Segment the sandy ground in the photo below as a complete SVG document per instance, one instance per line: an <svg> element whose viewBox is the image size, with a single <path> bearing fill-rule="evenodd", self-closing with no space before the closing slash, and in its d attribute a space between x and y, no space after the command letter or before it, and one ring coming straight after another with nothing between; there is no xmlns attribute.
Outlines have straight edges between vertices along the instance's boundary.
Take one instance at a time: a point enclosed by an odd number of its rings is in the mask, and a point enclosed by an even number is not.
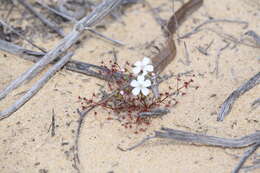
<svg viewBox="0 0 260 173"><path fill-rule="evenodd" d="M260 63L257 59L260 55L260 50L243 45L236 45L230 41L226 41L213 32L204 30L180 42L177 46L178 53L176 58L163 72L170 72L179 73L191 70L196 74L195 83L201 87L197 90L189 89L186 96L178 98L180 104L169 113L161 119L154 120L146 133L136 135L132 132L122 128L118 122L106 120L102 109L96 108L98 114L95 118L94 113L90 113L83 124L79 145L82 172L93 172L104 173L111 172L120 173L124 172L139 173L147 172L180 173L184 172L195 173L199 172L216 173L226 173L232 170L239 160L235 155L241 156L245 149L227 149L190 145L169 140L163 140L155 139L148 142L132 151L124 152L120 151L116 146L127 147L132 146L154 130L158 130L161 126L222 137L234 138L244 136L260 129L260 107L252 109L250 105L255 99L259 98L260 86L254 88L239 98L227 118L222 122L216 122L216 114L224 99L235 89L259 71ZM97 83L104 84L101 80L68 71L63 70L58 73L45 85L43 89L18 111L8 118L0 121L0 173L30 173L41 172L56 173L60 172L67 173L77 172L72 165L74 139L78 116L75 111L79 106L77 99L78 95L89 97L94 92L98 91ZM126 9L120 21L112 21L102 33L127 44L125 47L116 47L105 41L94 37L89 37L76 52L73 58L90 63L99 64L102 60L107 61L113 57L110 52L114 49L118 52L118 62L122 64L127 60L132 63L143 58L143 56L152 56L152 49L146 49L145 45L154 40L159 46L163 37L162 32L148 8L140 4L136 4ZM178 33L181 35L189 31L195 26L204 21L210 16L216 18L235 19L249 22L249 27L243 30L243 25L228 23L209 24L204 28L210 28L239 37L249 30L253 30L260 34L260 3L256 0L205 0L203 7L196 12L179 28ZM33 64L18 57L0 52L0 89L2 89ZM7 98L1 101L0 110L6 108L21 96L21 92L26 91L39 77L12 92ZM153 7L161 7L160 16L166 19L171 15L172 7L170 0L149 0ZM56 115L56 133L54 137L48 132L52 116L52 109ZM214 40L208 51L208 56L202 55L196 48L200 46L205 47ZM38 43L47 49L51 49L59 41L56 39L53 41ZM187 66L184 45L185 40L188 49L190 64ZM218 61L217 58L217 51L228 43L230 43L229 47L221 52ZM162 91L167 85L176 85L171 80L161 86ZM219 62L219 72L217 76L214 71L217 61ZM181 5L177 1L176 8ZM260 172L259 169L252 172Z"/></svg>

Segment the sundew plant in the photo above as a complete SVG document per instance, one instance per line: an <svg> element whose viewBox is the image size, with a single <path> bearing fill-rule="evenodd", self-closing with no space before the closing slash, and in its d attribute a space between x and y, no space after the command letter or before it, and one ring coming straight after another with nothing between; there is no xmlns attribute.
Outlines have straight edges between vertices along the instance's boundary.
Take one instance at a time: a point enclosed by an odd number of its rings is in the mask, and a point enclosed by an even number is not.
<svg viewBox="0 0 260 173"><path fill-rule="evenodd" d="M106 120L116 120L125 128L130 130L137 134L146 131L148 127L154 119L160 118L164 115L170 112L171 108L178 104L177 96L186 94L183 90L188 88L193 81L194 80L183 81L177 76L175 85L168 86L167 91L159 92L158 87L160 83L164 81L164 79L154 72L154 67L151 62L150 58L144 57L142 61L138 61L131 66L130 63L126 62L125 67L121 68L118 63L110 61L106 66L104 62L101 62L102 66L108 70L105 72L98 72L101 74L110 76L111 80L107 81L106 86L104 86L100 93L93 93L92 98L79 97L81 104L81 109L85 110L93 106L99 106L106 110ZM111 93L115 93L109 99L101 100L107 97ZM97 111L94 115L98 116Z"/></svg>

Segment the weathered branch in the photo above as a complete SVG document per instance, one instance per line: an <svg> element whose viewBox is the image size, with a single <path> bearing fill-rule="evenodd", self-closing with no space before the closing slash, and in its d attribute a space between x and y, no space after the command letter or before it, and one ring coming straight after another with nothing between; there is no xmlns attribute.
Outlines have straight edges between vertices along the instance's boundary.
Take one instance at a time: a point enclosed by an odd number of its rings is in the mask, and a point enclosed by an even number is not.
<svg viewBox="0 0 260 173"><path fill-rule="evenodd" d="M249 135L244 136L240 138L234 139L222 138L218 137L199 134L178 130L167 128L161 128L161 131L155 131L155 135L150 137L148 137L143 140L139 143L134 146L127 149L125 150L131 150L141 145L148 140L155 138L162 138L171 139L184 142L195 144L205 145L210 146L226 148L241 148L246 147L257 144L260 144L260 131L258 131Z"/></svg>
<svg viewBox="0 0 260 173"><path fill-rule="evenodd" d="M223 121L225 116L228 115L231 110L234 103L240 96L257 85L260 84L260 72L257 73L257 74L252 77L252 78L242 85L237 89L230 94L229 96L224 102L221 106L217 119L217 121Z"/></svg>
<svg viewBox="0 0 260 173"><path fill-rule="evenodd" d="M260 105L260 97L258 98L254 101L252 102L251 106L252 108L256 107Z"/></svg>
<svg viewBox="0 0 260 173"><path fill-rule="evenodd" d="M35 16L44 24L49 27L49 28L57 33L61 36L64 37L65 35L63 31L57 26L58 25L50 21L45 17L34 9L26 0L16 0L29 11Z"/></svg>
<svg viewBox="0 0 260 173"><path fill-rule="evenodd" d="M255 32L251 30L247 32L244 34L251 36L256 42L260 47L260 36Z"/></svg>
<svg viewBox="0 0 260 173"><path fill-rule="evenodd" d="M72 71L90 76L92 76L103 80L110 81L112 80L111 75L106 75L109 70L110 69L100 66L79 61L74 60L70 60L65 66L66 69ZM45 54L45 53L38 52L29 50L15 44L0 39L0 50L16 55L26 60L33 61L31 62L36 62L40 60ZM115 77L123 75L121 73L117 72L113 74ZM50 62L55 64L55 61Z"/></svg>
<svg viewBox="0 0 260 173"><path fill-rule="evenodd" d="M16 34L24 40L30 44L34 47L38 49L43 52L46 52L44 49L38 46L32 41L28 39L20 33L13 28L13 27L9 25L5 22L1 20L0 19L0 24L7 28Z"/></svg>
<svg viewBox="0 0 260 173"><path fill-rule="evenodd" d="M233 173L238 173L239 171L242 167L246 161L257 149L260 145L260 141L259 143L257 143L250 148L250 149L246 151L240 160L238 164L234 169L232 172Z"/></svg>
<svg viewBox="0 0 260 173"><path fill-rule="evenodd" d="M1 112L0 113L0 120L8 117L22 106L39 91L50 78L66 64L73 54L72 53L68 53L63 57L53 66L51 68L38 82L37 80L36 84L28 91L27 91L25 95L24 95L11 106L5 110Z"/></svg>
<svg viewBox="0 0 260 173"><path fill-rule="evenodd" d="M192 31L188 32L189 33L183 34L183 35L179 37L179 39L183 39L189 37L194 34L200 31L201 28L206 25L212 23L216 23L220 22L231 23L243 24L245 26L242 28L247 28L248 26L248 22L237 20L221 19L209 19L205 21L194 28L193 27Z"/></svg>
<svg viewBox="0 0 260 173"><path fill-rule="evenodd" d="M43 52L38 52L29 50L15 44L7 41L3 40L0 39L0 50L7 52L11 54L13 54L23 58L24 59L29 60L35 62L40 58L37 57L41 57L45 55L45 53Z"/></svg>
<svg viewBox="0 0 260 173"><path fill-rule="evenodd" d="M4 98L7 94L18 87L25 82L25 81L30 79L38 73L47 65L63 53L73 45L79 38L81 34L85 29L86 27L90 27L92 26L102 19L122 1L120 0L107 0L98 5L96 9L87 16L82 19L76 23L74 28L57 46L45 55L33 66L19 77L15 80L10 83L4 90L0 92L0 100Z"/></svg>
<svg viewBox="0 0 260 173"><path fill-rule="evenodd" d="M234 139L223 138L198 134L194 133L181 131L168 128L162 128L161 131L156 131L155 133L155 137L160 138L166 138L187 142L204 145L213 146L223 147L232 148L240 148L250 146L257 143L260 143L260 131L258 131L254 133L240 138Z"/></svg>
<svg viewBox="0 0 260 173"><path fill-rule="evenodd" d="M131 147L126 149L122 149L121 147L117 147L122 151L129 151L134 149L143 144L147 141L151 139L158 138L163 138L176 140L193 144L198 144L202 145L218 147L227 148L241 148L245 147L252 146L250 149L245 152L238 164L231 173L238 173L247 159L256 151L259 146L260 148L260 131L256 131L256 132L249 135L244 136L240 138L234 139L222 138L218 137L199 134L178 130L167 128L161 128L161 131L155 131L155 135L153 136L149 136L145 138L141 141L135 145Z"/></svg>

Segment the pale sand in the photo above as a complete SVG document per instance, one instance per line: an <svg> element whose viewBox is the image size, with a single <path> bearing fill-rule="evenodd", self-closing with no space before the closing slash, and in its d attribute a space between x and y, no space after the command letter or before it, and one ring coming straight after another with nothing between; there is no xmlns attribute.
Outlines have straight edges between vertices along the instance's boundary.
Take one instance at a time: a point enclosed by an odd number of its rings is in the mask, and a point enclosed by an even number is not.
<svg viewBox="0 0 260 173"><path fill-rule="evenodd" d="M193 70L196 75L194 79L196 84L201 87L197 90L189 89L187 95L179 98L180 104L169 113L161 119L154 120L147 133L136 135L121 127L118 122L105 120L107 114L99 108L95 110L99 113L95 119L93 112L88 115L83 125L79 145L82 172L92 172L105 173L111 171L118 173L127 172L131 173L146 172L181 173L185 172L194 173L200 172L211 173L225 173L230 172L240 160L231 155L241 155L246 149L226 149L202 146L189 145L169 140L163 140L153 139L133 151L125 152L118 150L116 146L128 147L138 142L145 136L154 130L158 130L162 126L222 137L240 137L260 129L260 107L252 110L250 105L255 99L259 98L260 86L254 88L239 98L227 118L222 122L216 122L216 112L223 101L231 92L259 71L260 65L257 59L260 55L260 50L241 45L231 49L233 43L221 53L219 60L219 77L211 73L214 69L218 49L226 45L222 38L209 31L202 31L185 40L187 45L191 62L189 66L183 64L180 60L185 60L183 41L178 46L177 58L163 72L171 71L177 73ZM102 85L103 81L66 70L62 70L53 77L36 96L10 117L0 121L0 165L1 173L22 173L39 172L40 169L44 169L51 173L61 172L66 173L77 172L72 166L72 159L73 155L70 149L73 145L78 116L75 111L79 106L77 99L78 95L88 97L94 92L98 92L97 82ZM127 60L132 63L143 58L144 54L150 57L152 49L146 50L144 44L156 39L156 44L160 45L163 39L161 30L154 20L148 8L138 4L130 7L126 10L121 22L112 22L103 33L108 36L121 41L128 45L124 48L113 47L110 43L93 37L84 41L83 46L77 50L74 59L79 59L86 62L97 64L103 60L107 61L113 57L109 52L113 49L118 51L119 64L123 64ZM204 27L223 31L239 38L242 34L249 30L253 30L260 33L260 3L256 0L223 0L215 1L205 0L203 7L196 12L179 28L178 33L182 34L188 32L193 27L206 20L206 16L209 15L215 18L237 19L249 22L249 27L244 30L242 25L226 23L211 24ZM9 54L5 57L1 51L0 56L0 89L4 88L9 82L34 64ZM5 100L1 101L0 110L6 108L18 98L17 94L28 89L36 80L30 82L11 93ZM162 8L161 16L166 20L171 14L171 3L167 0L149 0L154 7L165 4ZM56 134L53 138L48 131L52 115L52 108L56 114ZM205 47L211 40L215 41L209 49L209 56L204 56L195 48L201 46ZM40 44L46 48L51 49L59 40ZM160 86L163 88L170 84L174 84L172 80ZM214 93L217 97L210 97ZM68 141L68 145L61 144ZM258 168L254 173L260 172ZM131 51L129 47L135 47ZM177 2L176 7L181 4ZM233 77L231 71L235 72Z"/></svg>

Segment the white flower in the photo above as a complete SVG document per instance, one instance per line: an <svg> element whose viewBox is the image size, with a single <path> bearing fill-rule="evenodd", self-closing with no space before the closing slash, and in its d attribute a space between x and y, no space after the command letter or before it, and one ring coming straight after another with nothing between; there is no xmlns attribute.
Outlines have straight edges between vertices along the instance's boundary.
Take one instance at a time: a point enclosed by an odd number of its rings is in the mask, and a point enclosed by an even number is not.
<svg viewBox="0 0 260 173"><path fill-rule="evenodd" d="M151 60L149 58L145 57L144 58L142 61L137 61L134 65L135 67L133 69L133 73L136 74L140 74L138 73L142 72L142 75L146 75L148 72L152 72L154 69L154 68L151 64Z"/></svg>
<svg viewBox="0 0 260 173"><path fill-rule="evenodd" d="M134 95L138 95L141 91L143 95L146 96L149 94L149 89L147 87L151 86L151 81L147 79L146 81L143 75L139 76L138 75L137 80L132 80L130 85L135 88L132 91L132 92Z"/></svg>
<svg viewBox="0 0 260 173"><path fill-rule="evenodd" d="M124 95L124 91L122 89L120 92L121 95Z"/></svg>

